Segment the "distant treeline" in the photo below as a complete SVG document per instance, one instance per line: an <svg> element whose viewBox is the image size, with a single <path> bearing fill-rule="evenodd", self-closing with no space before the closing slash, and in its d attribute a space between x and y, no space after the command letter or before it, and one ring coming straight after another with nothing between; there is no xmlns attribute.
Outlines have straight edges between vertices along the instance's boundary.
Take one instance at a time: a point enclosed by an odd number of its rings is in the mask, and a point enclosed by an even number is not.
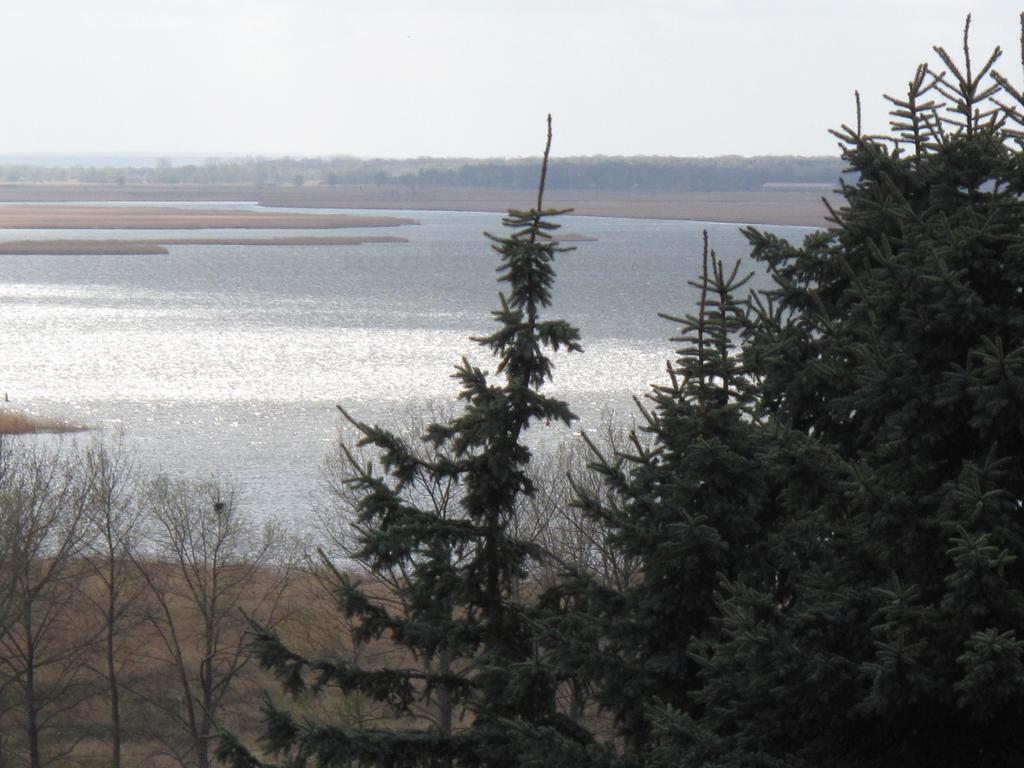
<svg viewBox="0 0 1024 768"><path fill-rule="evenodd" d="M366 160L341 156L329 158L262 158L210 159L198 164L176 165L163 159L153 166L127 167L78 165L61 167L25 164L0 164L0 182L68 182L127 184L150 183L175 184L227 184L294 185L313 184L342 185L365 184L441 187L529 188L535 184L536 158L482 160L422 158L403 160L372 159ZM766 184L837 184L843 167L839 158L786 156L690 158L641 156L633 157L596 157L558 158L551 163L547 187L554 189L573 189L687 192L758 190Z"/></svg>

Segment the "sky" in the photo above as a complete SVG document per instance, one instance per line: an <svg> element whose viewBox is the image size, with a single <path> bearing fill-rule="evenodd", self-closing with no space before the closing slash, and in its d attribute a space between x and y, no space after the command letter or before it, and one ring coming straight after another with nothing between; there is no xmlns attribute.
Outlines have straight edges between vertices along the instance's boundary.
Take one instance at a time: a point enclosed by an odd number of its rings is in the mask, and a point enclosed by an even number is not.
<svg viewBox="0 0 1024 768"><path fill-rule="evenodd" d="M888 117L882 93L902 93L918 62L935 61L932 44L959 51L965 15L971 11L974 58L981 59L997 44L1005 48L999 69L1021 84L1019 15L1024 5L1010 0L614 0L163 0L0 0L0 67L3 77L0 154L301 155L512 157L540 154L546 115L553 113L556 155L835 155L836 143L827 130L854 119L854 89L862 93L865 128L881 131Z"/></svg>

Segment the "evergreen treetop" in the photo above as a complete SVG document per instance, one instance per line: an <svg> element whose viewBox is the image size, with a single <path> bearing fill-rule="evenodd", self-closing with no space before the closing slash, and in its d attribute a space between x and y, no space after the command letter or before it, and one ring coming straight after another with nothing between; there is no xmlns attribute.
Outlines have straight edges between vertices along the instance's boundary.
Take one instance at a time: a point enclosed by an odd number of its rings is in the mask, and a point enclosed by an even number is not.
<svg viewBox="0 0 1024 768"><path fill-rule="evenodd" d="M527 470L532 455L522 435L536 420L570 422L575 418L567 404L540 391L554 373L550 351L581 351L578 331L565 321L544 319L542 312L550 305L556 253L567 250L551 238L558 225L549 219L567 211L542 208L551 136L550 116L536 209L509 212L503 221L510 235L489 237L499 257L499 280L508 286L494 315L497 329L475 340L494 354L502 383L492 384L486 373L463 358L454 375L460 386L461 412L448 422L431 424L424 437L428 451L415 450L390 431L365 424L342 412L362 435L359 445L377 450L381 469L360 463L350 453L351 485L360 498L356 511L359 542L357 558L375 572L404 574L396 587L400 613L362 590L359 581L334 570L339 609L356 622L354 639L361 644L382 639L407 652L409 665L370 669L328 656L310 658L291 651L273 631L257 627L255 644L261 664L273 672L293 698L333 688L370 697L384 706L394 725L371 727L315 722L278 707L268 697L262 748L288 765L499 766L516 762L515 732L507 723L521 721L560 727L551 680L534 664L528 632L522 621L518 590L535 548L516 539L514 525L519 501L535 491ZM458 513L442 515L411 489L438 480L457 487ZM236 740L227 736L221 746L220 757L237 768L262 764Z"/></svg>
<svg viewBox="0 0 1024 768"><path fill-rule="evenodd" d="M859 125L836 132L857 182L842 186L846 205L833 213L833 230L808 237L801 248L752 229L746 231L758 257L777 280L751 330L743 358L760 383L764 415L791 427L820 456L816 491L787 500L788 526L803 538L791 602L781 603L769 592L736 580L722 597L722 631L705 656L702 723L676 718L662 724L676 748L687 742L694 763L720 765L1007 765L1019 761L1024 749L1017 723L1024 712L1021 633L1024 629L1024 524L1019 513L1024 491L1024 423L1020 406L1024 336L1024 207L1021 94L995 68L999 49L977 67L967 44L968 19L962 61L936 47L941 68L919 67L904 97L893 98L892 132L886 136L865 135Z"/></svg>

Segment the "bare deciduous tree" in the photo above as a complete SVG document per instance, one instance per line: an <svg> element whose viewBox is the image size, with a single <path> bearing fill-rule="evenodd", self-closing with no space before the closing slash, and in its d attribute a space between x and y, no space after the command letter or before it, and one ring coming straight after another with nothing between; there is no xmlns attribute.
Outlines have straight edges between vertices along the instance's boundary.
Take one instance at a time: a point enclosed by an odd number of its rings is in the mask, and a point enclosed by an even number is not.
<svg viewBox="0 0 1024 768"><path fill-rule="evenodd" d="M159 649L151 654L157 687L132 691L161 712L174 732L161 729L151 735L162 743L166 754L183 765L210 768L210 743L251 658L247 646L247 614L265 625L273 625L278 618L282 595L288 582L290 565L277 559L283 540L280 530L269 523L260 528L237 506L235 494L212 482L174 482L162 478L153 484L149 499L150 529L146 536L152 551L131 557L147 587L146 616Z"/></svg>
<svg viewBox="0 0 1024 768"><path fill-rule="evenodd" d="M38 449L27 442L8 446L0 479L0 541L4 550L0 566L0 682L8 695L9 709L23 738L15 748L17 758L32 768L42 768L69 755L78 739L68 720L93 690L83 673L93 649L97 629L81 621L75 611L82 568L79 557L85 544L87 493L82 468L76 456ZM63 731L59 743L45 743L44 734L59 727Z"/></svg>
<svg viewBox="0 0 1024 768"><path fill-rule="evenodd" d="M87 590L83 594L101 619L103 652L102 661L95 671L106 684L110 710L110 744L112 768L121 768L123 743L121 674L133 656L130 639L140 620L135 609L144 585L130 560L140 534L142 511L137 495L138 482L135 475L134 458L124 444L123 435L119 435L109 444L100 439L95 440L84 452L82 459L88 490L88 524L91 530L84 561L98 587L97 591Z"/></svg>
<svg viewBox="0 0 1024 768"><path fill-rule="evenodd" d="M535 494L525 501L525 508L519 517L522 537L539 545L544 553L540 565L532 576L542 585L551 584L559 578L559 573L567 569L590 574L598 582L617 589L624 589L635 576L638 563L612 544L608 538L608 530L601 522L585 514L574 502L580 489L601 499L608 493L602 478L589 467L594 457L592 448L581 439L575 438L543 453L531 464L531 474L535 487ZM600 425L588 439L606 455L619 456L630 441L645 438L615 423L613 413L602 414Z"/></svg>

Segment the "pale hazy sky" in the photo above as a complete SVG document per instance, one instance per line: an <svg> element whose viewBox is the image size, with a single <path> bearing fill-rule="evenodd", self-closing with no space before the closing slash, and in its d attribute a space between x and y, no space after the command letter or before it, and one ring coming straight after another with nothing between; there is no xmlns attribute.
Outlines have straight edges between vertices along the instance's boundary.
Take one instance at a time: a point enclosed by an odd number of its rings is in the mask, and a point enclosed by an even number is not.
<svg viewBox="0 0 1024 768"><path fill-rule="evenodd" d="M998 43L1006 50L1000 68L1021 82L1018 17L1024 3L1009 0L522 0L65 0L0 0L0 71L3 75L0 153L348 154L366 157L537 155L541 147L544 115L554 113L556 154L654 154L692 156L727 154L835 154L835 143L826 130L853 118L853 89L861 89L867 128L884 125L883 91L899 92L935 43L958 49L964 16L972 10L975 57L979 59Z"/></svg>

